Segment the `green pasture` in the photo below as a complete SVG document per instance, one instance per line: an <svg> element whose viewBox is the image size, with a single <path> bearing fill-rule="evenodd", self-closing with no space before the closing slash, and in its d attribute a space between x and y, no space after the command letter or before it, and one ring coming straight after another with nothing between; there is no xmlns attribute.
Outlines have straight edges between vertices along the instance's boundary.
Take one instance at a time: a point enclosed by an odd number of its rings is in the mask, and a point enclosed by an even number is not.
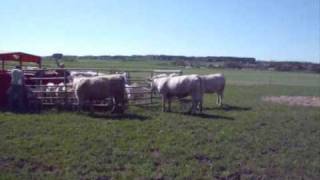
<svg viewBox="0 0 320 180"><path fill-rule="evenodd" d="M276 85L301 86L314 87L320 87L320 74L309 73L295 72L283 72L269 71L247 70L218 69L206 68L197 68L185 69L181 67L174 65L171 61L139 60L76 60L74 61L66 61L64 62L67 68L105 68L123 70L142 70L165 69L178 69L183 70L184 74L203 74L218 73L222 73L226 76L228 84L241 85L267 85L271 84ZM54 61L47 60L43 62L45 67L57 67Z"/></svg>
<svg viewBox="0 0 320 180"><path fill-rule="evenodd" d="M184 113L178 102L174 103L172 114L161 112L160 104L144 107L130 107L126 113L121 116L104 113L98 113L91 115L85 112L80 113L67 111L47 110L39 114L14 114L7 112L0 112L0 179L240 179L318 179L320 175L320 109L315 107L288 106L260 101L262 97L287 95L296 96L320 96L319 74L271 72L267 71L204 69L186 69L184 73L197 73L204 74L213 72L224 72L228 82L225 93L225 106L220 108L215 105L215 95L207 94L204 98L204 114L192 116ZM69 67L99 67L104 68L115 67L121 69L144 69L177 68L168 62L124 61L96 61L85 60L76 62L64 62ZM49 61L46 66L52 65Z"/></svg>

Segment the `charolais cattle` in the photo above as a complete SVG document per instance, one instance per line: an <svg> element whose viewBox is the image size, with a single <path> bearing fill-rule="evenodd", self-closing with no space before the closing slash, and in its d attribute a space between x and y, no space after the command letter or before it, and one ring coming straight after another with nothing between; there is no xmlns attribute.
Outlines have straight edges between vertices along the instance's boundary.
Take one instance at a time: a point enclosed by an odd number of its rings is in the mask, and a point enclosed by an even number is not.
<svg viewBox="0 0 320 180"><path fill-rule="evenodd" d="M90 71L70 71L70 75L68 76L68 80L69 82L73 82L75 79L82 78L90 77L99 76L103 76L107 75L105 73Z"/></svg>
<svg viewBox="0 0 320 180"><path fill-rule="evenodd" d="M93 71L71 71L70 74L70 76L75 77L89 77L98 76L98 73Z"/></svg>
<svg viewBox="0 0 320 180"><path fill-rule="evenodd" d="M219 74L215 74L203 75L199 77L202 79L203 87L203 89L205 93L217 93L217 99L216 103L220 106L222 106L222 102L223 98L224 90L226 82L225 78L223 74L217 73Z"/></svg>
<svg viewBox="0 0 320 180"><path fill-rule="evenodd" d="M125 85L123 76L119 75L104 75L106 76L101 76L82 78L77 81L73 86L75 87L75 96L78 102L80 110L86 102L89 102L91 106L92 111L92 101L101 101L107 98L112 98L114 103L113 102L113 106L112 113L117 112L123 113L126 99L125 96Z"/></svg>
<svg viewBox="0 0 320 180"><path fill-rule="evenodd" d="M168 111L171 111L171 102L173 97L182 98L186 97L187 96L191 96L192 98L192 106L189 112L194 113L196 112L198 105L200 109L200 112L202 112L202 106L203 96L202 85L200 76L196 75L168 76L170 75L166 76L161 76L153 77L152 80L151 87L153 91L156 90L161 94L162 98L162 107L163 111L166 111L166 103L168 103Z"/></svg>
<svg viewBox="0 0 320 180"><path fill-rule="evenodd" d="M151 78L155 79L158 78L166 77L170 77L179 76L179 74L175 73L168 74L164 73L159 74L155 75Z"/></svg>

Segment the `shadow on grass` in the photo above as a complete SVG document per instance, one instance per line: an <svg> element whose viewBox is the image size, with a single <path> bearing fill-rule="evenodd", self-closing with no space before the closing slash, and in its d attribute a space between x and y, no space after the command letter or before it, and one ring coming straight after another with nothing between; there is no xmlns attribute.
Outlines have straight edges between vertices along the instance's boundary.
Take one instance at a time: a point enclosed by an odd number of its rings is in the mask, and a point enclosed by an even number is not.
<svg viewBox="0 0 320 180"><path fill-rule="evenodd" d="M202 118L211 119L217 119L232 120L236 120L232 117L231 117L216 115L203 113L202 114L194 115Z"/></svg>
<svg viewBox="0 0 320 180"><path fill-rule="evenodd" d="M249 111L253 109L250 107L244 107L231 105L225 104L224 103L222 107L205 108L203 109L205 110L216 110L231 111Z"/></svg>
<svg viewBox="0 0 320 180"><path fill-rule="evenodd" d="M174 113L181 114L194 117L198 117L206 119L216 119L231 120L236 120L232 117L224 116L209 114L205 113L197 114L192 114L185 112L171 112L169 113Z"/></svg>
<svg viewBox="0 0 320 180"><path fill-rule="evenodd" d="M135 120L144 121L148 119L152 119L150 117L139 115L131 113L117 114L106 114L97 113L93 114L88 114L89 117L96 118L106 119L119 120L125 120L123 119L131 120Z"/></svg>
<svg viewBox="0 0 320 180"><path fill-rule="evenodd" d="M201 114L194 115L192 116L200 117L206 119L216 119L231 120L236 120L232 117L231 117L216 115L203 113Z"/></svg>
<svg viewBox="0 0 320 180"><path fill-rule="evenodd" d="M2 113L10 113L15 114L26 115L39 114L42 112L40 111L13 111L3 108L1 108L0 111Z"/></svg>

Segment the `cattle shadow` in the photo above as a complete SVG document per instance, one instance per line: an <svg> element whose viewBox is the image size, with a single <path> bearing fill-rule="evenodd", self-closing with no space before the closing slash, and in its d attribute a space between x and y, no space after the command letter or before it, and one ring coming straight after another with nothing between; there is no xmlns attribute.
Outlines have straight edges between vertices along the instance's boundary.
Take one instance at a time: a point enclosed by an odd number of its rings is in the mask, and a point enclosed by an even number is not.
<svg viewBox="0 0 320 180"><path fill-rule="evenodd" d="M204 110L215 110L230 111L249 111L253 109L250 107L244 107L232 105L224 104L223 103L222 107L216 107L208 108L204 108Z"/></svg>
<svg viewBox="0 0 320 180"><path fill-rule="evenodd" d="M191 114L187 112L169 112L172 113L182 114L184 115L194 117L199 117L205 119L218 119L229 120L231 121L236 120L232 117L225 116L210 114L205 113L195 114Z"/></svg>
<svg viewBox="0 0 320 180"><path fill-rule="evenodd" d="M144 121L152 118L149 118L151 117L136 114L132 113L117 114L113 114L107 113L109 114L102 113L104 114L99 113L95 113L93 114L89 113L88 116L93 118L113 120L133 120Z"/></svg>
<svg viewBox="0 0 320 180"><path fill-rule="evenodd" d="M195 115L194 116L206 119L218 119L229 120L231 121L236 120L232 117L224 116L211 114L203 113Z"/></svg>

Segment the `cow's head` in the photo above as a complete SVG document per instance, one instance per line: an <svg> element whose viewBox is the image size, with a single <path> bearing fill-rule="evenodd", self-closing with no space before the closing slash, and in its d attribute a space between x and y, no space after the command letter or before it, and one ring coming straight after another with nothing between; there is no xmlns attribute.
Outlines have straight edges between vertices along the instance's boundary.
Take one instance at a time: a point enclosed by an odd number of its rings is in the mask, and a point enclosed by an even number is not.
<svg viewBox="0 0 320 180"><path fill-rule="evenodd" d="M157 90L158 92L163 83L160 82L162 82L168 78L168 75L164 74L160 74L160 75L153 76L150 80L149 78L150 83L151 91L153 94L156 94Z"/></svg>
<svg viewBox="0 0 320 180"><path fill-rule="evenodd" d="M156 86L154 82L154 79L153 78L149 78L148 81L150 85L151 92L154 96L156 93Z"/></svg>

